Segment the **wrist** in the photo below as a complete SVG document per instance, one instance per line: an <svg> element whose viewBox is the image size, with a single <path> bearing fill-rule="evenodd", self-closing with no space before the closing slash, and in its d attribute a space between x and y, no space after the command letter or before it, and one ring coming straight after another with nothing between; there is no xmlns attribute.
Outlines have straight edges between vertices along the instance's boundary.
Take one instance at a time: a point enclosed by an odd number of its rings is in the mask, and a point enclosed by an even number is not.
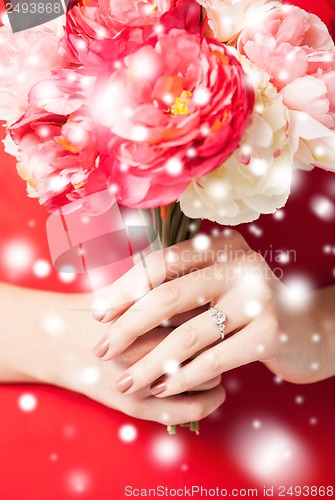
<svg viewBox="0 0 335 500"><path fill-rule="evenodd" d="M281 335L279 339L278 355L280 368L283 369L283 375L278 374L288 381L303 384L317 382L328 378L334 374L335 345L333 305L329 299L328 289L321 289L312 292L307 305L299 307L292 307L287 302L280 307L281 327Z"/></svg>
<svg viewBox="0 0 335 500"><path fill-rule="evenodd" d="M39 375L40 355L41 349L39 335L39 318L37 307L40 292L38 292L5 284L0 284L0 292L3 309L6 313L0 319L0 380L3 382L35 382L39 380Z"/></svg>
<svg viewBox="0 0 335 500"><path fill-rule="evenodd" d="M37 342L39 357L39 363L32 367L33 375L38 381L59 386L68 389L81 392L78 387L76 373L83 369L85 363L89 366L97 361L93 353L93 347L103 334L103 325L98 325L92 318L92 303L93 299L90 294L55 294L49 296L48 305L40 316L42 323L37 330Z"/></svg>

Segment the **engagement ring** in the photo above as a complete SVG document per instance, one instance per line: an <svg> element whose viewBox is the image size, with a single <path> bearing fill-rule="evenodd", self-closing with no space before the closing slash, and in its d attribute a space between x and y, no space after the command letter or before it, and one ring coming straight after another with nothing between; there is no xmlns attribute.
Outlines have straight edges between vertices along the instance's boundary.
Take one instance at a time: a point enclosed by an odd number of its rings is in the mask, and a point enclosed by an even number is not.
<svg viewBox="0 0 335 500"><path fill-rule="evenodd" d="M210 306L211 316L211 317L213 324L218 325L221 337L221 340L225 339L224 338L225 332L225 328L226 314L221 311L218 310L214 307Z"/></svg>

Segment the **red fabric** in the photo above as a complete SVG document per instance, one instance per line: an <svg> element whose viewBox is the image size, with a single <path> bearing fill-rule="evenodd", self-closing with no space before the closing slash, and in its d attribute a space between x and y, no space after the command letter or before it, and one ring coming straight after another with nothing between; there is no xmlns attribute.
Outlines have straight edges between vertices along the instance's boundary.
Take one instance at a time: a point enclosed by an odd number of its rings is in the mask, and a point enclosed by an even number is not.
<svg viewBox="0 0 335 500"><path fill-rule="evenodd" d="M272 374L258 363L224 375L223 382L228 394L227 402L217 413L202 423L200 438L181 429L175 437L167 436L164 428L157 424L139 421L103 407L82 396L49 386L16 384L0 386L0 498L4 500L64 500L78 497L93 500L117 500L125 498L124 488L127 484L141 489L161 485L173 488L195 485L211 488L227 488L230 494L232 488L259 488L258 497L263 498L263 485L330 485L334 483L334 419L335 415L334 398L335 380L304 386L276 382ZM311 173L302 173L293 194L284 210L285 217L280 221L271 216L263 216L253 225L243 225L239 227L252 247L262 251L295 249L297 260L288 264L272 263L273 267L283 267L286 278L299 275L304 277L316 287L334 283L335 249L334 218L324 220L316 216L311 208L313 197L323 196L335 203L335 174L315 170ZM84 282L80 279L65 284L54 270L45 279L34 276L33 265L38 259L49 260L45 229L46 214L36 201L26 198L24 184L16 174L14 160L0 151L0 280L40 289L70 292L84 290ZM16 274L6 260L8 245L25 242L32 250L32 259ZM330 23L332 12L329 3L306 0L299 3L317 14ZM39 402L33 412L22 412L18 406L18 398L25 393L33 394ZM138 432L137 440L127 444L119 439L119 430L125 424L133 424ZM162 449L173 458L170 462L160 461L156 449ZM272 463L278 453L283 455L283 469L277 469ZM261 236L255 236L255 229L263 231Z"/></svg>

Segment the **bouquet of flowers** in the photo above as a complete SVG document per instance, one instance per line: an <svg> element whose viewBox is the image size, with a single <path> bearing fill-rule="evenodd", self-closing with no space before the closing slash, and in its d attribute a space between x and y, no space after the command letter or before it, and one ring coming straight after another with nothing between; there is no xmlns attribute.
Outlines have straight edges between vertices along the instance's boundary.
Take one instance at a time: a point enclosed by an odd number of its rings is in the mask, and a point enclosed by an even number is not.
<svg viewBox="0 0 335 500"><path fill-rule="evenodd" d="M42 26L14 34L4 25L1 29L0 118L7 121L8 135L5 148L17 156L19 175L27 181L28 195L39 198L40 203L51 211L104 189L111 189L120 204L130 207L159 210L156 226L174 213L180 224L184 216L233 225L254 220L261 214L272 213L285 204L290 192L292 169L318 167L335 170L335 49L331 36L321 20L297 7L266 0L144 0L89 0L80 2L63 17ZM179 229L168 223L164 235L164 244L172 243Z"/></svg>
<svg viewBox="0 0 335 500"><path fill-rule="evenodd" d="M52 211L74 204L78 208L86 196L110 189L120 206L150 210L153 223L165 246L194 236L203 218L223 224L234 225L255 220L262 214L271 214L285 204L289 197L293 168L310 169L314 167L335 171L335 47L325 24L317 17L297 7L270 0L81 0L66 15L47 24L15 34L6 26L0 27L0 119L5 120L8 133L5 143L6 151L16 156L18 172L26 182L29 196L38 198L41 205Z"/></svg>

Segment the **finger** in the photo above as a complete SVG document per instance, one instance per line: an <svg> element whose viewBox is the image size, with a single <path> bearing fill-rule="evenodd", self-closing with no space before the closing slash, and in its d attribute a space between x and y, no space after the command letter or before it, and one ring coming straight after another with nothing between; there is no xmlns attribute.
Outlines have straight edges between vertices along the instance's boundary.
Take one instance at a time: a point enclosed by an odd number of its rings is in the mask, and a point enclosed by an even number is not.
<svg viewBox="0 0 335 500"><path fill-rule="evenodd" d="M175 373L166 378L166 380L158 386L152 386L151 390L154 395L160 397L165 397L187 391L193 386L202 384L222 373L238 367L258 360L263 356L266 345L262 339L266 338L266 333L262 320L254 320L243 329L228 339L200 354L199 356L182 367Z"/></svg>
<svg viewBox="0 0 335 500"><path fill-rule="evenodd" d="M221 384L221 375L219 376L214 378L202 384L192 388L191 392L195 392L206 391L211 389ZM158 385L166 379L166 377L164 376L154 383Z"/></svg>
<svg viewBox="0 0 335 500"><path fill-rule="evenodd" d="M138 361L116 380L116 386L122 392L133 393L151 384L163 374L171 374L180 371L180 365L184 362L203 349L221 340L221 334L218 325L212 323L212 313L208 310L177 328L155 348L143 358ZM232 289L221 301L220 310L224 311L226 315L226 335L241 328L251 320L244 308L240 309L238 299ZM200 384L210 379L214 377L209 377L200 381ZM199 385L196 381L192 387ZM213 376L217 376L221 373L217 373Z"/></svg>
<svg viewBox="0 0 335 500"><path fill-rule="evenodd" d="M154 252L140 259L132 268L113 284L99 291L101 305L94 315L95 319L104 322L108 322L115 318L123 312L138 299L166 280L170 280L186 274L196 266L197 269L202 269L221 259L225 261L229 252L229 260L232 260L233 248L249 248L242 236L235 231L228 230L210 240L210 248L197 248L197 239L186 241L160 251ZM165 267L164 278L161 270Z"/></svg>
<svg viewBox="0 0 335 500"><path fill-rule="evenodd" d="M133 305L119 318L112 324L106 336L99 342L94 351L97 356L105 360L109 360L121 353L126 349L140 336L160 325L173 316L195 308L201 304L205 304L224 291L224 281L216 266L211 266L199 271L194 272L172 281L163 284L148 294Z"/></svg>
<svg viewBox="0 0 335 500"><path fill-rule="evenodd" d="M174 316L168 320L164 322L163 326L166 327L171 327L175 328L188 321L194 317L208 310L208 305L206 304L207 305L197 307L188 311L186 311L183 313L178 314L174 314Z"/></svg>
<svg viewBox="0 0 335 500"><path fill-rule="evenodd" d="M191 391L206 391L211 389L221 384L221 375L216 377L198 386L192 388Z"/></svg>
<svg viewBox="0 0 335 500"><path fill-rule="evenodd" d="M220 407L225 400L226 395L223 386L219 385L210 390L198 393L192 393L188 395L178 395L163 399L152 397L147 398L141 412L141 418L148 420L155 421L167 425L176 425L201 420L212 413Z"/></svg>
<svg viewBox="0 0 335 500"><path fill-rule="evenodd" d="M153 349L173 331L173 328L166 327L168 328L157 328L149 332L144 336L141 337L136 341L117 358L117 362L126 369L141 359L146 355Z"/></svg>

